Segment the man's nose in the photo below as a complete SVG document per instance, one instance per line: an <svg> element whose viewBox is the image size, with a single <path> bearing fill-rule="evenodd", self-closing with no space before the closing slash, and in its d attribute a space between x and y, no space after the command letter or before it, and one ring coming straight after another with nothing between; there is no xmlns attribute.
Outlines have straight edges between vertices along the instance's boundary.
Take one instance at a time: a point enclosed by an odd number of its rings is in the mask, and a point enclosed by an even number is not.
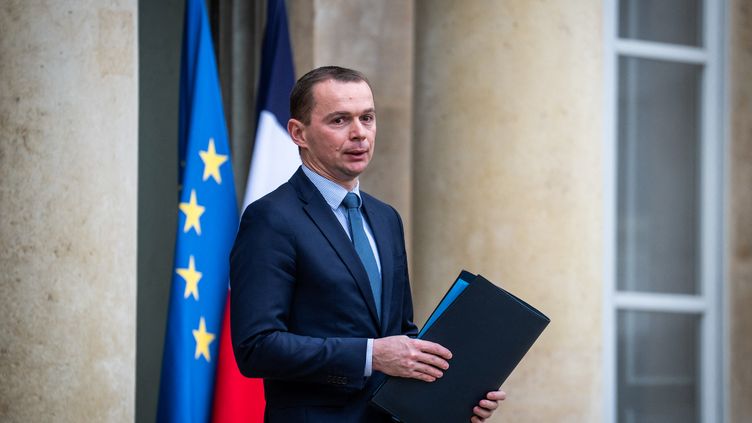
<svg viewBox="0 0 752 423"><path fill-rule="evenodd" d="M365 127L361 121L355 118L350 126L350 138L352 139L361 140L366 137L366 131Z"/></svg>

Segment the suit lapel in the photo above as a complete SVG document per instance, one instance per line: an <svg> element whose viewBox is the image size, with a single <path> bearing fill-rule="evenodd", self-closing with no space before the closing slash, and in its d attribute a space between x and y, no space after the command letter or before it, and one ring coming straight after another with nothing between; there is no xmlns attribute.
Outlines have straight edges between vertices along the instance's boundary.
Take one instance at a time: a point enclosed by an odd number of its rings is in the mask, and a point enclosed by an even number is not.
<svg viewBox="0 0 752 423"><path fill-rule="evenodd" d="M378 329L381 326L376 311L375 303L367 273L350 240L329 206L313 184L300 168L289 181L297 189L301 199L305 204L303 208L314 223L326 238L350 272L365 300L372 318Z"/></svg>
<svg viewBox="0 0 752 423"><path fill-rule="evenodd" d="M392 245L389 235L389 225L384 215L376 212L377 209L368 195L361 192L361 196L363 199L363 212L367 219L374 236L378 250L381 267L382 283L382 295L381 326L382 330L386 330L386 323L390 314L393 283L394 267Z"/></svg>

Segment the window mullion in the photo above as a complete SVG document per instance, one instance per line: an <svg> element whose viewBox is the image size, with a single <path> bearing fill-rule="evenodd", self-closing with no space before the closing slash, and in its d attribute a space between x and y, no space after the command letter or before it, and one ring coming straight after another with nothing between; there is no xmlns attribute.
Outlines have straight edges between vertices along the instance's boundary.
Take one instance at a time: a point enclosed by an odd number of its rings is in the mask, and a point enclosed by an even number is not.
<svg viewBox="0 0 752 423"><path fill-rule="evenodd" d="M621 55L644 58L670 61L693 64L705 64L708 60L708 54L707 50L703 48L683 46L638 40L622 39L617 39L615 43L616 52Z"/></svg>
<svg viewBox="0 0 752 423"><path fill-rule="evenodd" d="M634 292L617 292L614 296L614 304L617 309L632 310L639 310L665 312L692 313L703 313L707 311L708 307L706 299L700 296L672 294L638 293Z"/></svg>

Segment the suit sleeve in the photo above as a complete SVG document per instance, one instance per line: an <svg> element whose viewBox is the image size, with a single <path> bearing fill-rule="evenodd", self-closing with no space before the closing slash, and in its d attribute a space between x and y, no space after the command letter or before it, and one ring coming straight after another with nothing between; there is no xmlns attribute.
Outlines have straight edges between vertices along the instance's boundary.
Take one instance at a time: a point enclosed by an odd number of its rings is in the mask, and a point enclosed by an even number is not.
<svg viewBox="0 0 752 423"><path fill-rule="evenodd" d="M288 332L287 324L295 288L296 262L295 237L281 212L276 212L268 204L257 203L250 206L243 216L230 258L231 310L231 333L236 360L240 371L244 376L318 383L360 389L364 383L364 373L367 340L363 338L318 338L299 335Z"/></svg>
<svg viewBox="0 0 752 423"><path fill-rule="evenodd" d="M412 337L416 337L418 333L418 329L413 320L413 306L411 294L411 287L409 281L409 276L406 251L405 246L405 241L403 224L398 212L393 209L399 226L399 238L401 245L402 257L404 273L401 278L405 284L404 289L403 304L402 306L403 310L402 314L403 318L401 328L401 334Z"/></svg>

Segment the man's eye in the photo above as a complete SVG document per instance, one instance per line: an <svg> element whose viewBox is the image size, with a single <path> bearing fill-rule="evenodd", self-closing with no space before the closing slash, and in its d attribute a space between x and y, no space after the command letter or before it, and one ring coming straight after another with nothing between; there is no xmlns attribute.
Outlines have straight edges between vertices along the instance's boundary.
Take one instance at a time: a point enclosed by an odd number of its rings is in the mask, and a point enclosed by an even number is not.
<svg viewBox="0 0 752 423"><path fill-rule="evenodd" d="M361 120L365 122L370 122L374 120L374 117L371 115L365 115L361 117Z"/></svg>
<svg viewBox="0 0 752 423"><path fill-rule="evenodd" d="M344 118L339 117L332 120L332 124L333 123L337 125L341 125L340 124L344 123Z"/></svg>

